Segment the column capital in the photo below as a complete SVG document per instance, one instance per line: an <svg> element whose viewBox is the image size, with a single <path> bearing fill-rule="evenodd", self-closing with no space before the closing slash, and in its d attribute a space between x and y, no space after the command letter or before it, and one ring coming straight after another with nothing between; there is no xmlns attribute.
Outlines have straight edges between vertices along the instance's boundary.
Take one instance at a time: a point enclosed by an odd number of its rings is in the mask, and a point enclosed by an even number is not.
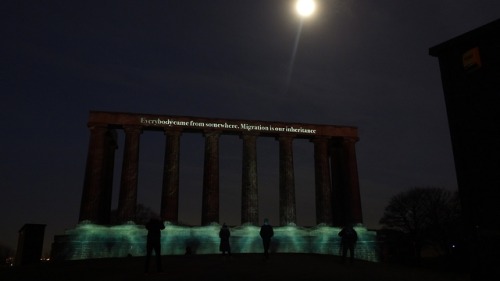
<svg viewBox="0 0 500 281"><path fill-rule="evenodd" d="M177 128L165 127L164 129L164 133L165 135L169 135L180 136L181 135L183 131L182 128Z"/></svg>
<svg viewBox="0 0 500 281"><path fill-rule="evenodd" d="M142 134L143 128L143 126L131 125L125 125L127 126L123 126L123 130L127 133L133 133Z"/></svg>
<svg viewBox="0 0 500 281"><path fill-rule="evenodd" d="M281 134L274 138L277 140L280 141L293 141L295 139L296 135L294 134Z"/></svg>
<svg viewBox="0 0 500 281"><path fill-rule="evenodd" d="M359 141L359 137L343 137L342 140L345 143L355 143Z"/></svg>
<svg viewBox="0 0 500 281"><path fill-rule="evenodd" d="M207 129L209 130L204 130L203 132L203 136L206 137L216 136L220 136L222 132L221 130L213 130Z"/></svg>
<svg viewBox="0 0 500 281"><path fill-rule="evenodd" d="M350 144L352 145L359 141L359 138L357 137L332 137L330 140L331 144L335 146L341 146L346 144Z"/></svg>
<svg viewBox="0 0 500 281"><path fill-rule="evenodd" d="M328 136L316 136L312 138L311 137L310 142L316 143L314 144L319 143L326 143L332 138Z"/></svg>
<svg viewBox="0 0 500 281"><path fill-rule="evenodd" d="M240 139L253 138L257 137L261 135L259 132L251 131L247 132L243 132L239 135Z"/></svg>
<svg viewBox="0 0 500 281"><path fill-rule="evenodd" d="M88 126L89 130L100 129L108 129L109 127L109 125L104 123L88 123L87 128Z"/></svg>

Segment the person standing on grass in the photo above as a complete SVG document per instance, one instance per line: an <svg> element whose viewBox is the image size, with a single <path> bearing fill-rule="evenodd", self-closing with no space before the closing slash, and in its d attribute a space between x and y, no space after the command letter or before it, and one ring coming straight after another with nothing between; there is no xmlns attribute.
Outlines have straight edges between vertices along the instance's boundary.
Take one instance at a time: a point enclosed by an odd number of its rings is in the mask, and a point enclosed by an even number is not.
<svg viewBox="0 0 500 281"><path fill-rule="evenodd" d="M150 260L151 258L152 252L154 249L156 260L157 272L162 272L161 257L161 230L165 229L165 224L159 220L161 219L155 218L151 218L149 222L145 226L148 232L147 236L146 251L145 274L149 271Z"/></svg>

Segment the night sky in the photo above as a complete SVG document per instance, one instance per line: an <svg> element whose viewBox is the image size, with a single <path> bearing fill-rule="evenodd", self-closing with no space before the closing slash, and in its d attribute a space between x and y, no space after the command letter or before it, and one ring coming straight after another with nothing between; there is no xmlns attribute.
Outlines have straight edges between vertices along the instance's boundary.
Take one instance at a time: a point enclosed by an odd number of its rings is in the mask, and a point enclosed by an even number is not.
<svg viewBox="0 0 500 281"><path fill-rule="evenodd" d="M0 244L15 249L19 230L26 222L46 224L44 253L48 253L54 235L77 226L89 138L87 121L90 110L222 118L353 126L358 127L360 139L356 147L364 223L369 228L377 228L385 207L392 196L416 186L435 186L453 190L457 188L451 144L437 58L428 55L429 48L490 22L500 17L500 0L442 0L402 1L330 0L316 1L318 6L314 16L304 20L299 38L300 18L295 14L293 0L202 0L172 1L18 1L3 16L7 22L2 50L8 66L0 97L0 113L2 125L0 175ZM204 139L201 134L185 134L181 137L180 196L179 220L196 225L201 223L201 200ZM234 226L240 224L241 168L242 140L235 136L222 136L220 140L220 220ZM165 137L162 133L145 131L141 136L138 202L159 212ZM271 138L262 138L257 141L260 218L268 217L273 225L278 223L278 142ZM315 225L313 143L297 139L294 143L294 159L298 225ZM124 135L120 130L115 166L113 209L117 206Z"/></svg>

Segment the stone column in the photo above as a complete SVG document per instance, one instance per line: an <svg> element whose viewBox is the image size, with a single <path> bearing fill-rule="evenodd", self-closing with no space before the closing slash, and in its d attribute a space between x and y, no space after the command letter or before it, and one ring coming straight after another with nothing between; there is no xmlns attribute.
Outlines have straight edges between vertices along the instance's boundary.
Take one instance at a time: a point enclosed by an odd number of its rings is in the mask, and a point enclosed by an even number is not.
<svg viewBox="0 0 500 281"><path fill-rule="evenodd" d="M343 149L345 152L345 164L347 168L346 170L347 192L349 200L349 209L350 213L349 220L352 223L363 223L362 215L361 200L359 186L359 181L355 147L355 143L359 140L356 138L343 138Z"/></svg>
<svg viewBox="0 0 500 281"><path fill-rule="evenodd" d="M282 136L278 137L279 143L279 162L280 160L279 169L280 174L279 187L279 201L280 223L281 226L285 226L291 224L296 224L296 214L295 191L294 178L293 155L293 145L292 147L293 136Z"/></svg>
<svg viewBox="0 0 500 281"><path fill-rule="evenodd" d="M202 207L202 217L201 221L202 225L208 225L214 222L219 222L219 138L220 132L216 131L208 131L204 133L205 139L205 147L204 170L203 184Z"/></svg>
<svg viewBox="0 0 500 281"><path fill-rule="evenodd" d="M329 139L326 137L317 137L312 140L314 144L315 177L316 213L316 223L321 224L332 225L332 200L331 185L329 160L328 147Z"/></svg>
<svg viewBox="0 0 500 281"><path fill-rule="evenodd" d="M342 226L351 223L362 223L361 198L360 200L359 184L355 148L355 142L357 142L357 138L336 138L332 143L332 157L331 161L332 165L332 181L333 211L334 209L333 218L334 226Z"/></svg>
<svg viewBox="0 0 500 281"><path fill-rule="evenodd" d="M256 144L257 136L256 134L244 133L241 137L243 140L242 187L241 217L241 224L246 224L259 225L258 193L257 168L257 153Z"/></svg>
<svg viewBox="0 0 500 281"><path fill-rule="evenodd" d="M140 135L143 129L139 126L129 126L124 127L125 135L125 141L123 162L118 207L118 219L120 222L133 221L135 217L137 201L138 168Z"/></svg>
<svg viewBox="0 0 500 281"><path fill-rule="evenodd" d="M345 176L346 172L344 162L344 152L342 148L342 140L338 138L333 138L330 143L330 158L331 178L332 184L331 188L332 198L332 226L344 226L347 222L347 212L346 210L348 202L346 202L346 185L347 185Z"/></svg>
<svg viewBox="0 0 500 281"><path fill-rule="evenodd" d="M85 176L80 209L79 222L88 221L98 224L102 224L109 223L109 218L111 206L112 181L113 177L114 159L114 152L116 148L116 133L112 130L108 129L107 125L102 124L89 126L90 132L89 148L87 158Z"/></svg>
<svg viewBox="0 0 500 281"><path fill-rule="evenodd" d="M174 223L178 222L179 191L179 169L180 147L180 137L181 133L180 130L166 129L165 132L166 137L165 150L163 181L162 189L161 208L160 214L163 220Z"/></svg>
<svg viewBox="0 0 500 281"><path fill-rule="evenodd" d="M111 221L111 210L112 202L113 184L114 172L115 156L115 152L118 147L117 142L117 134L115 130L111 129L106 133L105 142L106 140L105 148L106 146L105 152L104 175L103 202L102 207L99 212L100 216L99 222L102 224L109 224Z"/></svg>

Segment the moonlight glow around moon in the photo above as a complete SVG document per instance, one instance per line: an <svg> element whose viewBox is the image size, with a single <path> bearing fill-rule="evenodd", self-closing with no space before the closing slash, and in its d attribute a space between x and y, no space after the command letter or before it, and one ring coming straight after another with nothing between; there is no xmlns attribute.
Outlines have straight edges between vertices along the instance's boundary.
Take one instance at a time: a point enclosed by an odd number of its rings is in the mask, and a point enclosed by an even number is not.
<svg viewBox="0 0 500 281"><path fill-rule="evenodd" d="M314 11L316 7L316 5L314 1L312 0L298 0L296 4L296 9L300 16L307 17L311 15Z"/></svg>

